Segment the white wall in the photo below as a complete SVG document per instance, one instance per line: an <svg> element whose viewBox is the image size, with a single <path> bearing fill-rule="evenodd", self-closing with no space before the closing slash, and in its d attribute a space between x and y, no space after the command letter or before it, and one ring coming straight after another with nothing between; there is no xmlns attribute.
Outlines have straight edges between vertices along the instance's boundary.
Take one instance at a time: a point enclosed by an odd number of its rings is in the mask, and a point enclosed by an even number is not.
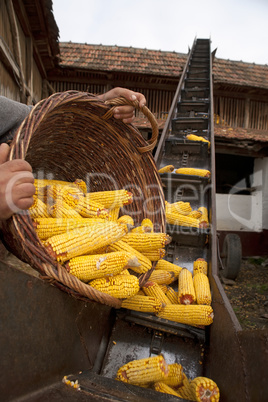
<svg viewBox="0 0 268 402"><path fill-rule="evenodd" d="M262 172L262 204L263 220L262 225L263 229L268 229L268 157L260 159L255 159L255 163L254 170L261 170Z"/></svg>
<svg viewBox="0 0 268 402"><path fill-rule="evenodd" d="M240 195L235 193L236 189L232 189L229 194L216 194L216 208L217 230L238 231L254 231L259 232L268 228L268 158L257 159L256 157L254 164L254 173L252 179L252 186L254 189L250 195Z"/></svg>

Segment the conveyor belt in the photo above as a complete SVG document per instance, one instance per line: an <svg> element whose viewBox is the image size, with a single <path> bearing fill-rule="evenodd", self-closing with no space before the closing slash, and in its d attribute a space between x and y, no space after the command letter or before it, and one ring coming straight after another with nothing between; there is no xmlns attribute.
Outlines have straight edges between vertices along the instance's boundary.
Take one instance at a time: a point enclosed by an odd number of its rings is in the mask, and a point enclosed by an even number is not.
<svg viewBox="0 0 268 402"><path fill-rule="evenodd" d="M211 201L212 191L211 178L176 174L175 170L182 167L206 169L213 173L214 155L206 142L188 140L186 135L191 134L202 137L213 143L213 136L211 131L213 115L213 102L211 76L211 55L209 39L196 39L190 52L177 89L167 121L155 152L155 160L159 169L167 165L174 165L175 169L172 173L164 173L160 174L162 180L166 201L173 203L179 201L190 202L192 208L197 209L202 206L207 208L211 213ZM167 224L167 232L173 237L173 241L182 246L199 248L193 254L204 254L204 247L207 248L211 228L203 228L183 227ZM189 261L189 252L181 249L173 259L175 263L190 267L192 261Z"/></svg>

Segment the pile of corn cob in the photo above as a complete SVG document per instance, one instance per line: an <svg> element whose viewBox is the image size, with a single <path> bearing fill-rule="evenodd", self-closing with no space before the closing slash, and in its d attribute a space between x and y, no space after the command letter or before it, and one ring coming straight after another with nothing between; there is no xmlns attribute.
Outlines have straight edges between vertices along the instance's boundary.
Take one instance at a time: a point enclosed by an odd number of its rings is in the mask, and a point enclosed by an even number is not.
<svg viewBox="0 0 268 402"><path fill-rule="evenodd" d="M175 169L174 165L166 165L164 166L158 170L158 173L171 173L173 172L177 174L192 175L196 176L207 177L209 178L211 175L210 171L206 169L196 168L181 168Z"/></svg>
<svg viewBox="0 0 268 402"><path fill-rule="evenodd" d="M135 227L131 215L120 215L121 208L132 201L132 194L124 190L88 193L84 182L78 180L73 183L57 181L35 180L36 190L34 205L29 209L38 236L49 254L72 275L100 291L122 300L122 308L154 314L157 317L185 324L196 326L210 325L213 320L210 289L207 273L207 262L201 258L193 263L193 274L188 270L165 260L165 247L172 239L165 233L155 233L153 223L148 219L144 219L139 226ZM145 370L143 374L132 369L131 362L118 371L117 379L123 381L143 386L153 386L155 390L183 397L194 398L194 394L198 395L202 392L216 392L216 385L203 377L189 382L179 364L167 365L162 357L144 359ZM138 277L147 272L153 267L153 261L156 265L147 282L141 288ZM184 217L191 212L184 203L178 204ZM155 364L162 375L155 376Z"/></svg>
<svg viewBox="0 0 268 402"><path fill-rule="evenodd" d="M132 201L132 194L124 190L88 193L84 182L78 180L73 183L57 181L36 180L35 204L29 209L37 234L51 256L58 262L63 265L70 274L100 291L122 300L122 307L125 308L154 314L159 317L186 324L198 326L210 325L213 320L213 311L210 305L211 300L209 284L206 274L192 276L189 271L167 261L163 259L165 255L165 247L172 239L165 233L155 233L152 222L148 219L144 219L139 226L135 227L132 217L128 215L119 216L120 208ZM152 269L153 261L156 265L147 282L141 288L138 277ZM176 292L171 284L179 286Z"/></svg>
<svg viewBox="0 0 268 402"><path fill-rule="evenodd" d="M201 228L209 228L209 221L207 208L202 206L197 209L198 210L193 210L189 202L177 201L179 202L170 203L166 201L165 206L166 219L167 223L180 226L192 227Z"/></svg>
<svg viewBox="0 0 268 402"><path fill-rule="evenodd" d="M160 318L184 324L201 327L209 325L213 322L213 310L211 306L211 294L209 280L207 274L207 262L201 258L193 262L193 275L188 269L180 267L178 265L171 263L164 259L158 261L148 281L141 288L138 294L122 301L122 307L132 310L152 313Z"/></svg>
<svg viewBox="0 0 268 402"><path fill-rule="evenodd" d="M78 180L73 183L51 180L35 180L36 191L34 204L28 211L33 220L37 234L49 254L58 262L64 266L69 273L98 290L119 299L123 299L133 296L138 293L140 289L138 275L145 273L152 268L152 261L165 257L165 246L172 240L166 233L153 233L153 223L148 219L144 219L138 227L134 228L134 223L132 217L128 215L119 216L120 209L134 200L131 193L125 190L120 190L88 193L84 182ZM131 268L131 273L127 270Z"/></svg>
<svg viewBox="0 0 268 402"><path fill-rule="evenodd" d="M187 400L200 402L219 401L220 393L218 386L214 381L206 377L197 377L192 380L188 379L184 372L182 365L178 363L167 364L162 354L157 356L135 360L127 363L118 369L117 373L116 380L139 386L153 389L159 392L173 395Z"/></svg>

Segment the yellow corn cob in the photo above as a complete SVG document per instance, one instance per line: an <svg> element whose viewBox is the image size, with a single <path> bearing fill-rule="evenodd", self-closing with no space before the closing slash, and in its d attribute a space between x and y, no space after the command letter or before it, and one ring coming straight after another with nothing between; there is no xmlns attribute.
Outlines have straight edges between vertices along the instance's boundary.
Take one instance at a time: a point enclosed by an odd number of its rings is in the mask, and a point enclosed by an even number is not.
<svg viewBox="0 0 268 402"><path fill-rule="evenodd" d="M186 376L184 372L183 371L182 380L182 386L184 387L188 387L190 386L190 382L191 380Z"/></svg>
<svg viewBox="0 0 268 402"><path fill-rule="evenodd" d="M206 377L195 377L190 383L191 393L193 394L195 398L194 400L199 402L206 401L215 401L215 402L219 401L220 397L220 392L218 387L216 383L212 380Z"/></svg>
<svg viewBox="0 0 268 402"><path fill-rule="evenodd" d="M169 173L173 171L174 170L174 166L172 165L167 165L163 167L158 170L158 173Z"/></svg>
<svg viewBox="0 0 268 402"><path fill-rule="evenodd" d="M163 248L159 249L153 249L149 251L144 251L141 253L151 261L158 261L165 257L166 253L166 250Z"/></svg>
<svg viewBox="0 0 268 402"><path fill-rule="evenodd" d="M136 294L137 294L140 288L139 285L139 281L137 277L133 275L120 275L120 274L112 277L108 277L96 279L88 283L92 286L92 287L102 292L110 295L116 298L123 299L134 296Z"/></svg>
<svg viewBox="0 0 268 402"><path fill-rule="evenodd" d="M78 203L74 202L70 204L69 205L73 207L81 216L86 218L97 217L105 219L109 219L109 210L105 208L102 204L89 200L86 196L80 198Z"/></svg>
<svg viewBox="0 0 268 402"><path fill-rule="evenodd" d="M144 218L141 223L141 226L148 227L146 228L151 228L151 232L155 231L154 230L154 225L152 221L148 218Z"/></svg>
<svg viewBox="0 0 268 402"><path fill-rule="evenodd" d="M124 251L136 256L140 265L139 267L132 267L132 271L139 273L144 273L148 271L148 270L152 268L152 264L150 260L141 253L136 250L131 246L127 243L126 243L121 240L115 242L110 244L107 249L109 252L114 251Z"/></svg>
<svg viewBox="0 0 268 402"><path fill-rule="evenodd" d="M215 401L215 402L219 401L220 393L217 384L212 380L206 377L195 377L192 381L188 380L184 373L183 376L183 385L176 390L179 396L180 397L188 400L200 402L205 401Z"/></svg>
<svg viewBox="0 0 268 402"><path fill-rule="evenodd" d="M207 262L202 258L198 258L198 259L194 261L193 266L193 275L194 275L200 272L206 275L207 275L207 270L208 272L207 266Z"/></svg>
<svg viewBox="0 0 268 402"><path fill-rule="evenodd" d="M127 266L131 267L131 265L139 265L137 258L130 255L124 252L111 252L113 253L90 255L86 255L75 257L71 259L66 263L65 267L67 271L71 274L75 276L82 281L87 282L96 279L104 277L117 275Z"/></svg>
<svg viewBox="0 0 268 402"><path fill-rule="evenodd" d="M69 231L79 227L83 227L92 225L94 223L99 222L103 222L102 219L87 218L83 218L79 215L79 219L65 218L51 218L53 217L46 218L34 218L34 226L36 230L38 236L41 240L45 240L55 235L62 234Z"/></svg>
<svg viewBox="0 0 268 402"><path fill-rule="evenodd" d="M91 192L86 194L86 198L87 198L91 201L104 205L104 207L109 209L118 207L122 207L133 202L133 194L125 189L120 189L122 190L103 191L97 192Z"/></svg>
<svg viewBox="0 0 268 402"><path fill-rule="evenodd" d="M197 219L199 219L202 215L202 213L201 212L197 210L194 210L190 212L187 216L190 217Z"/></svg>
<svg viewBox="0 0 268 402"><path fill-rule="evenodd" d="M155 391L160 392L167 394L173 395L178 397L179 395L175 390L164 382L163 381L159 381L154 383L154 387Z"/></svg>
<svg viewBox="0 0 268 402"><path fill-rule="evenodd" d="M33 197L34 201L32 205L28 210L31 217L31 218L35 218L44 217L48 218L50 215L48 211L47 205L42 201L34 195Z"/></svg>
<svg viewBox="0 0 268 402"><path fill-rule="evenodd" d="M166 293L166 295L172 304L177 304L178 302L178 292L175 291L172 287L168 286Z"/></svg>
<svg viewBox="0 0 268 402"><path fill-rule="evenodd" d="M63 199L67 204L82 216L88 218L95 217L99 217L103 218L108 219L109 215L109 210L104 207L103 204L97 203L93 201L91 203L80 191L80 194L72 194L67 187L63 187L60 191L57 191L58 197Z"/></svg>
<svg viewBox="0 0 268 402"><path fill-rule="evenodd" d="M165 209L170 213L177 213L183 215L187 215L192 212L192 208L189 202L177 201L179 202L172 203L168 203L166 200L165 205Z"/></svg>
<svg viewBox="0 0 268 402"><path fill-rule="evenodd" d="M115 207L117 208L110 209L109 212L109 220L113 221L117 221L119 216L120 208L121 207Z"/></svg>
<svg viewBox="0 0 268 402"><path fill-rule="evenodd" d="M181 304L191 304L195 302L196 301L196 297L193 283L193 279L192 274L188 269L184 268L183 268L180 273L178 279L178 302Z"/></svg>
<svg viewBox="0 0 268 402"><path fill-rule="evenodd" d="M208 211L206 207L199 207L198 210L200 213L201 211L201 215L199 219L200 222L204 222L208 223L209 222L208 215Z"/></svg>
<svg viewBox="0 0 268 402"><path fill-rule="evenodd" d="M117 221L120 222L129 224L129 225L134 227L134 222L133 218L129 215L123 215L119 217Z"/></svg>
<svg viewBox="0 0 268 402"><path fill-rule="evenodd" d="M172 304L178 304L178 292L175 291L172 287L165 285L159 285L160 287L163 291Z"/></svg>
<svg viewBox="0 0 268 402"><path fill-rule="evenodd" d="M177 387L181 385L182 385L183 377L183 370L182 365L177 363L172 363L174 364L169 364L169 372L168 377L164 380L162 380L165 384L171 387Z"/></svg>
<svg viewBox="0 0 268 402"><path fill-rule="evenodd" d="M203 137L202 136L198 136L193 134L189 134L185 137L189 140L195 141L199 141L208 143L208 148L210 148L210 141L209 141Z"/></svg>
<svg viewBox="0 0 268 402"><path fill-rule="evenodd" d="M155 270L159 270L157 269L163 270L172 271L176 277L178 277L182 269L182 267L180 267L175 264L168 261L164 259L162 259L158 261L155 267Z"/></svg>
<svg viewBox="0 0 268 402"><path fill-rule="evenodd" d="M155 297L138 294L127 299L122 302L122 307L128 309L136 311L152 313L156 313L160 311L162 307L162 303L158 300Z"/></svg>
<svg viewBox="0 0 268 402"><path fill-rule="evenodd" d="M127 270L129 269L123 269L125 270L121 271L120 275L131 275L129 271Z"/></svg>
<svg viewBox="0 0 268 402"><path fill-rule="evenodd" d="M123 241L127 243L137 250L141 252L144 252L151 251L151 249L158 249L166 247L164 246L170 243L172 239L171 238L168 234L164 233L128 233L125 237L124 235Z"/></svg>
<svg viewBox="0 0 268 402"><path fill-rule="evenodd" d="M193 175L205 177L210 177L210 171L206 169L190 168L180 168L176 170L175 173L180 174Z"/></svg>
<svg viewBox="0 0 268 402"><path fill-rule="evenodd" d="M164 305L171 304L171 303L165 294L162 290L160 286L156 283L151 281L147 281L145 285L144 285L142 289L145 294L145 295L154 297L158 300Z"/></svg>
<svg viewBox="0 0 268 402"><path fill-rule="evenodd" d="M183 375L183 379L182 381L183 385L175 389L177 393L180 398L192 401L195 401L195 396L191 388L190 387L190 382L186 376L184 372Z"/></svg>
<svg viewBox="0 0 268 402"><path fill-rule="evenodd" d="M209 281L208 276L202 273L198 273L194 275L193 280L196 297L197 304L201 304L210 305L211 303L211 294Z"/></svg>
<svg viewBox="0 0 268 402"><path fill-rule="evenodd" d="M47 187L37 187L36 183L35 186L35 192L34 197L36 197L46 204L47 202ZM36 181L35 179L35 181L34 184Z"/></svg>
<svg viewBox="0 0 268 402"><path fill-rule="evenodd" d="M156 356L132 361L120 367L117 373L116 380L117 380L136 385L141 385L145 384L152 383L165 379L168 375L169 370L168 365L162 355Z"/></svg>
<svg viewBox="0 0 268 402"><path fill-rule="evenodd" d="M151 274L149 280L154 282L160 285L168 285L175 281L176 277L177 278L174 274L173 271L161 270L157 269L159 270L154 270Z"/></svg>
<svg viewBox="0 0 268 402"><path fill-rule="evenodd" d="M166 304L162 309L157 315L158 317L185 324L196 326L203 326L210 325L213 321L213 310L211 306L203 305L194 305Z"/></svg>
<svg viewBox="0 0 268 402"><path fill-rule="evenodd" d="M140 226L142 225L134 227L131 231L131 233L149 233L151 232L151 228L148 229L146 226Z"/></svg>
<svg viewBox="0 0 268 402"><path fill-rule="evenodd" d="M137 294L138 295L146 296L145 295L145 294L141 288Z"/></svg>
<svg viewBox="0 0 268 402"><path fill-rule="evenodd" d="M77 212L65 202L63 200L59 200L59 198L53 205L48 207L50 214L53 218L65 218L82 219L81 215Z"/></svg>
<svg viewBox="0 0 268 402"><path fill-rule="evenodd" d="M80 179L76 179L73 183L75 185L80 188L80 189L85 195L87 192L87 187L85 181L84 181Z"/></svg>
<svg viewBox="0 0 268 402"><path fill-rule="evenodd" d="M199 228L200 227L200 223L199 220L191 217L186 216L176 213L170 213L170 212L166 210L166 219L167 223L180 226L193 227Z"/></svg>
<svg viewBox="0 0 268 402"><path fill-rule="evenodd" d="M47 199L50 201L48 202L62 200L67 202L67 203L71 202L70 203L71 206L73 201L76 205L81 197L85 197L83 193L78 187L74 186L64 186L53 184L55 185L51 185L47 186Z"/></svg>
<svg viewBox="0 0 268 402"><path fill-rule="evenodd" d="M154 231L154 227L153 223L150 219L146 218L144 219L143 219L140 225L134 228L133 228L131 232L146 233L152 232Z"/></svg>
<svg viewBox="0 0 268 402"><path fill-rule="evenodd" d="M53 258L60 262L64 262L74 257L85 254L94 252L100 248L108 245L113 242L118 240L126 234L128 230L127 225L122 224L118 224L115 222L105 221L102 223L96 223L88 227L78 228L63 234L54 236L46 240L45 244L48 251Z"/></svg>
<svg viewBox="0 0 268 402"><path fill-rule="evenodd" d="M85 194L87 191L86 183L82 180L78 179L73 182L64 181L60 180L38 179L35 179L34 184L38 192L39 190L51 185L74 187L77 187Z"/></svg>

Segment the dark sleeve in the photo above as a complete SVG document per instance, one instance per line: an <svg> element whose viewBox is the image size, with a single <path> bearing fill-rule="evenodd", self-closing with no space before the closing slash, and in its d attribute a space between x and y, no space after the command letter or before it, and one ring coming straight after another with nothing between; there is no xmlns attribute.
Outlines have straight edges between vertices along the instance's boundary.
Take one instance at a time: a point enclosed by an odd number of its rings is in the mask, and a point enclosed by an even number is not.
<svg viewBox="0 0 268 402"><path fill-rule="evenodd" d="M32 107L13 100L11 100L3 96L0 96L0 143L11 141L17 129L25 118L29 113Z"/></svg>

